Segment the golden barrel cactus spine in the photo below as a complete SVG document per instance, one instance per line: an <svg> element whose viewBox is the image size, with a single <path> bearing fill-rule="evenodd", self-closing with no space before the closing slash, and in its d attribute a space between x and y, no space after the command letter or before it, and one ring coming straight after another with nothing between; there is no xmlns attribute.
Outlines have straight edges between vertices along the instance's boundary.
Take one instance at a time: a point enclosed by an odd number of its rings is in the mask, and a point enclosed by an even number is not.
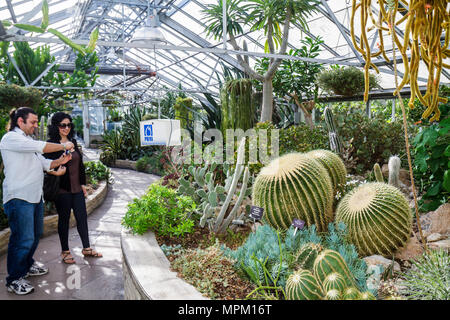
<svg viewBox="0 0 450 320"><path fill-rule="evenodd" d="M337 273L341 275L345 282L345 287L356 287L356 282L353 276L343 258L338 252L330 249L326 249L319 254L314 263L313 272L318 281L323 284L327 276L333 273Z"/></svg>
<svg viewBox="0 0 450 320"><path fill-rule="evenodd" d="M399 248L403 246L410 237L412 226L412 217L408 202L400 190L388 184L375 182L362 185L354 189L343 197L336 210L336 222L344 222L348 227L348 233L351 241L356 247L359 253L366 256L375 254L390 255Z"/></svg>
<svg viewBox="0 0 450 320"><path fill-rule="evenodd" d="M278 158L274 160L261 170L253 185L252 193L253 204L264 208L265 212L264 217L265 221L275 228L282 229L288 229L291 225L294 218L304 220L308 226L315 224L318 231L322 231L326 230L328 223L332 221L333 217L332 207L333 201L333 192L331 180L327 172L318 160L313 159L309 156L299 153L291 153Z"/></svg>

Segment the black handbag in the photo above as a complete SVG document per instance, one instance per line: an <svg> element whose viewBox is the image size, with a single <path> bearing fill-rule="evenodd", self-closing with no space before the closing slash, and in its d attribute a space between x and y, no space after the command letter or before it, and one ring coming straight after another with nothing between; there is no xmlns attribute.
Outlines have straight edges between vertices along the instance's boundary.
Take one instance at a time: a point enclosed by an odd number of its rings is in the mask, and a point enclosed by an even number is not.
<svg viewBox="0 0 450 320"><path fill-rule="evenodd" d="M55 201L57 197L59 189L60 180L60 176L50 175L52 174L45 173L44 176L43 192L44 200L47 201Z"/></svg>

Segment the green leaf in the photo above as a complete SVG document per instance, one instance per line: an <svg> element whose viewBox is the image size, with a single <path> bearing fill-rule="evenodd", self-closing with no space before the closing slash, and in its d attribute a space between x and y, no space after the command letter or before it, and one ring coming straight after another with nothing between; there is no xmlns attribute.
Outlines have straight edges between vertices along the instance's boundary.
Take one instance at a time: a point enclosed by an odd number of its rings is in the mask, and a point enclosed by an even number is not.
<svg viewBox="0 0 450 320"><path fill-rule="evenodd" d="M33 25L23 24L14 24L14 26L20 29L27 30L25 31L33 32L44 33L45 31L45 29Z"/></svg>
<svg viewBox="0 0 450 320"><path fill-rule="evenodd" d="M440 182L435 183L426 193L425 196L427 197L432 196L436 196L439 192L441 188L442 182L438 181Z"/></svg>
<svg viewBox="0 0 450 320"><path fill-rule="evenodd" d="M98 27L91 33L90 38L90 40L88 45L86 49L87 54L88 53L92 53L95 49L96 43L98 39L99 33L99 29Z"/></svg>
<svg viewBox="0 0 450 320"><path fill-rule="evenodd" d="M450 157L450 145L448 145L444 152L444 155Z"/></svg>
<svg viewBox="0 0 450 320"><path fill-rule="evenodd" d="M44 0L42 6L42 12L43 16L41 24L41 28L45 30L48 27L49 23L49 11L48 4L47 0Z"/></svg>
<svg viewBox="0 0 450 320"><path fill-rule="evenodd" d="M8 27L12 25L13 24L9 21L7 20L3 20L1 21L4 27Z"/></svg>
<svg viewBox="0 0 450 320"><path fill-rule="evenodd" d="M446 170L444 174L443 186L446 191L450 192L450 170Z"/></svg>
<svg viewBox="0 0 450 320"><path fill-rule="evenodd" d="M79 51L83 56L86 54L85 49L79 45L73 42L68 38L58 31L54 29L50 28L47 31L55 35L56 36L66 44L70 46L73 50Z"/></svg>
<svg viewBox="0 0 450 320"><path fill-rule="evenodd" d="M429 156L425 154L426 155L421 154L417 154L414 161L415 161L415 163L418 167L419 171L424 172L426 172L428 167L427 164L427 160L429 157Z"/></svg>

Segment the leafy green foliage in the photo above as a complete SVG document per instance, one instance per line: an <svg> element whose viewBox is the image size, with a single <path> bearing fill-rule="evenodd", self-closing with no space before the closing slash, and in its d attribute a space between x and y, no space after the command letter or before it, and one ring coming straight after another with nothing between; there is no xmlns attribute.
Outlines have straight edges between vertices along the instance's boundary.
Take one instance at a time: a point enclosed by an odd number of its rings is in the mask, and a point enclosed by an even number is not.
<svg viewBox="0 0 450 320"><path fill-rule="evenodd" d="M98 161L89 161L84 163L86 172L87 179L87 183L90 183L95 185L100 181L105 180L109 181L111 177L111 172L109 168L105 166L102 162Z"/></svg>
<svg viewBox="0 0 450 320"><path fill-rule="evenodd" d="M404 293L408 299L433 300L450 300L450 254L442 249L437 251L429 251L418 259L412 261L413 267L401 276L406 280L401 283L406 289Z"/></svg>
<svg viewBox="0 0 450 320"><path fill-rule="evenodd" d="M424 193L420 203L422 211L430 211L434 210L440 205L450 200L450 117L446 116L438 123L434 123L418 133L413 142L414 148L414 166L416 177L420 182L420 188Z"/></svg>
<svg viewBox="0 0 450 320"><path fill-rule="evenodd" d="M42 95L40 91L34 88L27 88L14 84L8 84L0 83L0 111L4 112L6 117L8 117L7 114L11 108L24 106L29 107L35 109L39 106L42 100Z"/></svg>
<svg viewBox="0 0 450 320"><path fill-rule="evenodd" d="M178 196L175 190L156 184L152 184L149 188L147 192L143 197L134 199L128 206L128 210L123 218L122 223L125 227L130 228L133 233L144 234L147 230L151 230L162 236L167 236L179 237L192 232L194 228L194 221L190 219L190 215L195 209L195 203L189 196Z"/></svg>
<svg viewBox="0 0 450 320"><path fill-rule="evenodd" d="M355 67L339 67L337 66L330 69L324 71L317 75L317 84L324 90L329 92L333 92L337 95L352 96L356 94L364 92L365 83L364 78L364 73L360 70ZM378 86L378 80L372 73L369 77L369 82L370 90Z"/></svg>

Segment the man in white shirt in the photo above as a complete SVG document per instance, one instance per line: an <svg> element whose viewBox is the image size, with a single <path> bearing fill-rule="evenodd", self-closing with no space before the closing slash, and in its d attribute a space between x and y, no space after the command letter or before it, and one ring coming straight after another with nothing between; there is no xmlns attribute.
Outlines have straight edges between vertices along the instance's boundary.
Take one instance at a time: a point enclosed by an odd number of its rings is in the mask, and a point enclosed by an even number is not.
<svg viewBox="0 0 450 320"><path fill-rule="evenodd" d="M3 182L3 200L4 210L7 217L11 233L8 246L7 265L8 276L6 280L7 291L22 295L34 291L33 286L24 278L28 276L34 276L48 273L48 269L35 263L33 256L43 231L43 182L44 172L67 163L71 158L70 153L52 161L43 157L42 153L70 150L75 146L70 142L63 144L49 143L32 139L31 135L38 126L38 117L31 108L24 107L11 111L10 118L9 130L1 139L0 148L4 166L5 178Z"/></svg>

